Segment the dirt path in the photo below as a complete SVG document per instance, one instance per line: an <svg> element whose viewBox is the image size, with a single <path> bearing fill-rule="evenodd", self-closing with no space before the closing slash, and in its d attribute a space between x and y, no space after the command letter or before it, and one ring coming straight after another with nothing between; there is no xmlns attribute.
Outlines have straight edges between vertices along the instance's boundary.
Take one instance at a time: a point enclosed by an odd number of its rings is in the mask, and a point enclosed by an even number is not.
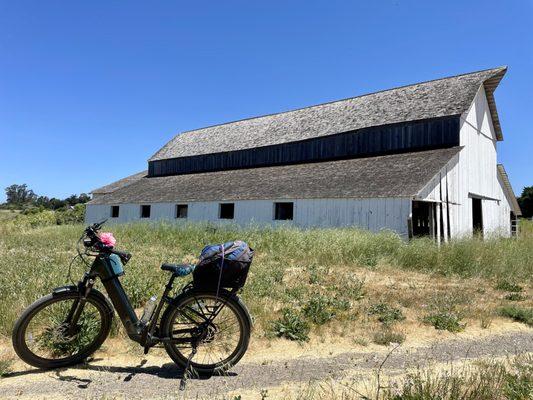
<svg viewBox="0 0 533 400"><path fill-rule="evenodd" d="M231 370L228 376L219 376L206 379L188 379L185 392L179 390L181 371L165 357L157 356L123 359L119 357L114 358L96 359L87 365L63 370L43 372L34 370L16 371L0 381L0 398L151 398L213 398L229 393L249 393L252 388L257 394L262 390L290 383L303 383L331 378L343 378L349 372L369 375L379 367L389 350L385 348L381 351L347 352L328 357L303 356L283 361L243 362ZM436 342L428 346L421 347L399 348L391 354L383 368L384 375L401 374L407 368L487 357L500 357L533 352L533 329L472 339L459 338Z"/></svg>

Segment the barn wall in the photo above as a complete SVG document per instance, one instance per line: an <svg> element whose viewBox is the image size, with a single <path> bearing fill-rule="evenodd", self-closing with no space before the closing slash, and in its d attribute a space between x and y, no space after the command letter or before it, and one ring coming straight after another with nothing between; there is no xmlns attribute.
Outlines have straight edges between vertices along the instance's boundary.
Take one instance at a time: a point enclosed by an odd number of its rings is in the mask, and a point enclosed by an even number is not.
<svg viewBox="0 0 533 400"><path fill-rule="evenodd" d="M154 161L149 161L149 176L161 176L254 167L260 167L341 159L437 148L457 146L459 142L459 116L451 116L432 119L379 126L296 142L236 151Z"/></svg>
<svg viewBox="0 0 533 400"><path fill-rule="evenodd" d="M483 227L484 235L488 237L495 235L510 236L510 204L503 191L503 184L500 180L497 173L497 166L496 137L484 89L480 88L469 110L461 116L460 144L464 147L450 163L427 185L418 197L430 201L441 201L440 193L448 188L451 232L452 237L457 238L472 235L472 197L482 197Z"/></svg>
<svg viewBox="0 0 533 400"><path fill-rule="evenodd" d="M449 229L451 238L459 237L461 233L459 229L461 214L461 209L464 205L462 202L462 186L459 181L459 154L457 154L439 172L421 191L416 198L420 200L441 203L444 217L445 231L448 229L448 219L449 221Z"/></svg>
<svg viewBox="0 0 533 400"><path fill-rule="evenodd" d="M294 221L273 221L275 200L259 200L235 201L235 220L220 220L218 216L219 202L188 202L188 219L175 219L175 203L161 203L151 204L151 221L165 220L179 223L209 221L217 223L235 223L240 225L257 224L277 225L282 224L293 224L300 227L332 227L353 226L376 231L383 229L389 229L397 232L403 236L407 236L407 221L410 211L411 199L398 198L381 199L304 199L294 200ZM86 214L86 223L92 223L107 218L116 222L131 222L140 220L140 204L120 204L120 218L110 219L111 205L94 205L88 204Z"/></svg>

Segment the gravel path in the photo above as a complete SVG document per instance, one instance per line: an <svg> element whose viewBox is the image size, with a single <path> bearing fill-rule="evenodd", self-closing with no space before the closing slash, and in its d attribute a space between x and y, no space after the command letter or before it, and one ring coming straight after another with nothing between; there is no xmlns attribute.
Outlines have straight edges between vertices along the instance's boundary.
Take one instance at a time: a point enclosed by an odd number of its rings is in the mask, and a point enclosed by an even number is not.
<svg viewBox="0 0 533 400"><path fill-rule="evenodd" d="M385 349L381 352L349 352L330 357L301 357L286 361L259 364L243 362L231 370L228 376L217 376L206 379L188 379L185 392L179 390L181 371L173 364L168 362L168 358L150 357L135 365L130 362L118 364L111 358L103 360L96 360L87 365L61 370L43 372L34 370L15 372L0 381L0 398L122 398L214 398L230 391L261 389L278 386L290 382L305 382L343 377L347 372L356 370L367 373L377 369L389 351ZM533 330L529 330L475 339L458 339L435 342L432 346L413 348L399 348L390 355L383 368L383 374L388 375L400 374L406 368L486 357L498 357L533 352Z"/></svg>

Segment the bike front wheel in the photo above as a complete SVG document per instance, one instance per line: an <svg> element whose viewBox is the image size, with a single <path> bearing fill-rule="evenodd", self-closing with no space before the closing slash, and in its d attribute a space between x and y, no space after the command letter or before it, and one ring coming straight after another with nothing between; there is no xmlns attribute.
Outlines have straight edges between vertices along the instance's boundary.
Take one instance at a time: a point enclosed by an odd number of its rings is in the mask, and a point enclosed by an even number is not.
<svg viewBox="0 0 533 400"><path fill-rule="evenodd" d="M237 296L233 296L224 291L217 297L216 292L191 290L178 298L166 309L161 321L161 332L163 336L172 339L164 344L168 354L180 367L185 368L190 357L190 368L198 374L206 374L223 373L238 362L244 355L249 344L251 329L251 318L246 308Z"/></svg>
<svg viewBox="0 0 533 400"><path fill-rule="evenodd" d="M88 296L76 324L72 326L68 321L80 298L79 292L74 291L49 294L39 299L27 308L15 324L12 337L14 349L19 357L28 364L38 368L58 368L74 365L81 362L99 348L108 335L111 327L113 312L103 296L93 291Z"/></svg>

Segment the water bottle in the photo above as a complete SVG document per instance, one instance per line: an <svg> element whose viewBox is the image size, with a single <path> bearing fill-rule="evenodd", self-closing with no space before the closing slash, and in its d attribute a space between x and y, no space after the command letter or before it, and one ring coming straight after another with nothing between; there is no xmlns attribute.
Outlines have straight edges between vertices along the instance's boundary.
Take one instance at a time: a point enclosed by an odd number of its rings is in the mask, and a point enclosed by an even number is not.
<svg viewBox="0 0 533 400"><path fill-rule="evenodd" d="M140 320L143 324L147 324L150 320L155 310L157 297L154 295L150 297L150 299L146 302L143 313L140 319Z"/></svg>

